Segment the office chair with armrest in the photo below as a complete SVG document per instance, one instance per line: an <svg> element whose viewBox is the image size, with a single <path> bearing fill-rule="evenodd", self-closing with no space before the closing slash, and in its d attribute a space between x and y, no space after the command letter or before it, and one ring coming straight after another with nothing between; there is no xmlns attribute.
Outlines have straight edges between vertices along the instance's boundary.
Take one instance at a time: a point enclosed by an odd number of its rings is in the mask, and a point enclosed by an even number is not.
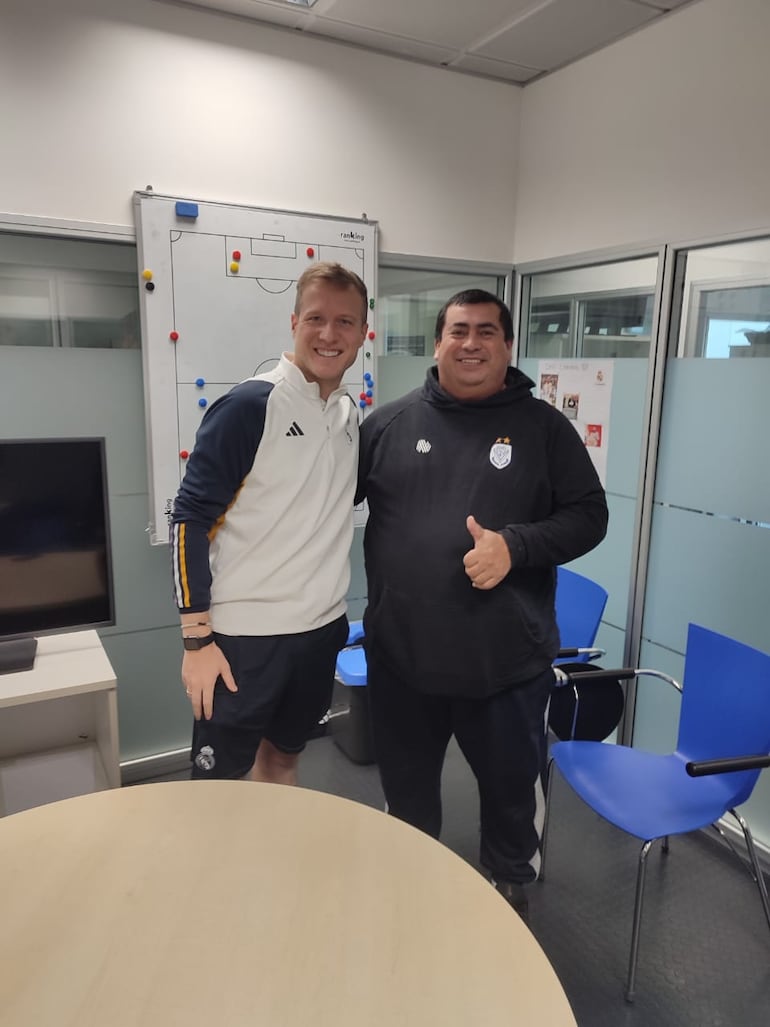
<svg viewBox="0 0 770 1027"><path fill-rule="evenodd" d="M548 726L557 738L563 740L576 738L599 741L609 736L619 722L624 708L624 693L618 679L605 675L586 688L577 672L590 669L589 662L605 654L604 650L593 646L608 598L607 590L593 580L561 566L557 568L557 579L555 609L562 647L554 661L555 685L549 705Z"/></svg>
<svg viewBox="0 0 770 1027"><path fill-rule="evenodd" d="M604 651L593 647L609 594L601 585L582 575L559 565L557 572L555 609L562 647L555 661L556 665L570 659L583 663L591 659L592 655L602 655Z"/></svg>
<svg viewBox="0 0 770 1027"><path fill-rule="evenodd" d="M750 798L765 757L754 754L770 750L770 655L694 624L689 625L683 687L662 672L627 668L617 671L589 671L583 678L603 673L626 677L655 676L669 682L682 693L677 747L673 753L662 755L624 746L582 741L564 741L553 744L549 768L541 872L544 879L553 766L587 805L610 823L643 841L639 857L630 953L625 995L629 1003L634 997L647 857L654 841L663 838L663 851L667 853L669 836L689 832L712 825L729 812L741 827L768 926L770 921L767 891L748 824L735 809ZM729 768L714 762L729 759ZM749 756L749 764L739 762Z"/></svg>

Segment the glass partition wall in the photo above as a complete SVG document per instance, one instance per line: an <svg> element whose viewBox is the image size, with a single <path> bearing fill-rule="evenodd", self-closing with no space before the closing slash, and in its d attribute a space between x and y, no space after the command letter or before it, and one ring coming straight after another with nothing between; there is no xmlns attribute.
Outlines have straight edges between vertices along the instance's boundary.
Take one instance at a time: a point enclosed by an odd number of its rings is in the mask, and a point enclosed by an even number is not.
<svg viewBox="0 0 770 1027"><path fill-rule="evenodd" d="M383 256L378 272L378 330L379 342L377 362L378 377L377 402L382 403L397 398L422 384L427 368L433 364L435 323L439 310L450 297L461 290L482 289L510 302L510 272L503 268L462 269L453 261L454 267L427 269L408 265L389 266Z"/></svg>
<svg viewBox="0 0 770 1027"><path fill-rule="evenodd" d="M600 548L575 563L576 569L601 582L611 594L597 642L608 651L604 666L623 663L657 668L682 681L688 623L699 624L766 651L770 650L770 469L766 441L770 432L770 241L765 238L686 248L664 247L656 257L577 267L520 269L520 367L537 382L541 361L563 361L586 367L603 358L611 359L613 384L606 480L611 528ZM620 730L623 740L656 751L670 751L676 743L680 699L675 691L646 678L638 688L629 690L626 719ZM770 778L762 778L746 808L760 845L770 850Z"/></svg>
<svg viewBox="0 0 770 1027"><path fill-rule="evenodd" d="M770 650L770 460L767 455L770 419L770 239L761 239L678 251L672 264L670 329L663 390L657 468L651 516L647 578L641 630L641 662L660 668L681 680L687 626L691 621L766 651ZM633 740L647 748L665 752L675 743L679 701L672 689L638 689ZM770 778L762 776L746 809L756 835L770 848Z"/></svg>
<svg viewBox="0 0 770 1027"><path fill-rule="evenodd" d="M608 416L599 433L606 450L606 462L597 465L607 492L610 517L607 539L595 551L572 563L572 568L599 582L608 590L609 598L596 643L606 650L609 664L620 665L629 659L626 633L629 598L635 576L641 506L641 482L649 420L650 360L656 313L655 297L659 274L658 254L565 269L522 274L520 285L521 301L519 367L538 384L543 373L551 378L572 373L573 380L588 383L598 374L605 380L605 391L610 391Z"/></svg>

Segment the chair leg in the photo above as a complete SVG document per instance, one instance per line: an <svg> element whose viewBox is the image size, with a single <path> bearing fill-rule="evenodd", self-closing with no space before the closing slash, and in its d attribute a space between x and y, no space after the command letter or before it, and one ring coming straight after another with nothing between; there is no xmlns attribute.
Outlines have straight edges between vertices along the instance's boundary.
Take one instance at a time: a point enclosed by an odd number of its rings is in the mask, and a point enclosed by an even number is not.
<svg viewBox="0 0 770 1027"><path fill-rule="evenodd" d="M545 803L545 810L542 834L541 837L541 855L540 868L538 879L542 882L545 878L546 854L547 839L549 826L552 784L553 770L554 762L552 758L548 760L546 772Z"/></svg>
<svg viewBox="0 0 770 1027"><path fill-rule="evenodd" d="M738 822L742 829L753 871L753 875L758 887L765 916L769 927L770 927L770 906L768 902L768 896L767 889L762 871L759 865L752 834L747 823L741 815L734 809L728 810Z"/></svg>
<svg viewBox="0 0 770 1027"><path fill-rule="evenodd" d="M646 861L653 842L649 840L644 843L639 856L634 914L633 919L632 936L625 996L627 1002L633 1002L635 995L635 982L641 924L642 909L646 871Z"/></svg>

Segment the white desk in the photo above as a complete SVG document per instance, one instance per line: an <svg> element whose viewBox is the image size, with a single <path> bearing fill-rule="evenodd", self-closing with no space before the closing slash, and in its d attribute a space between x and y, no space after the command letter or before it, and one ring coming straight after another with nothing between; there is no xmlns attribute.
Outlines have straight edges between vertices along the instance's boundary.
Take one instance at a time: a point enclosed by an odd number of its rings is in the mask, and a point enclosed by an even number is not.
<svg viewBox="0 0 770 1027"><path fill-rule="evenodd" d="M89 795L18 814L0 821L0 1020L4 1027L185 1027L196 1024L250 1027L577 1027L561 985L533 935L487 881L451 851L409 826L365 806L319 792L250 782L191 781L138 786Z"/></svg>
<svg viewBox="0 0 770 1027"><path fill-rule="evenodd" d="M99 789L119 787L120 781L115 674L95 630L40 638L34 667L29 671L0 675L0 815Z"/></svg>

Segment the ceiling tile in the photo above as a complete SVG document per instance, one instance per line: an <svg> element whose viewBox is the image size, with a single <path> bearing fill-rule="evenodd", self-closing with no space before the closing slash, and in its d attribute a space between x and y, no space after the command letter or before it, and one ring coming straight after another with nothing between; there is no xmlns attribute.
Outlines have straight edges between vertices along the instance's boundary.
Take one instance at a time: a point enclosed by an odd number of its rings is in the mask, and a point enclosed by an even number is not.
<svg viewBox="0 0 770 1027"><path fill-rule="evenodd" d="M414 39L397 36L332 20L328 18L315 18L311 23L307 23L308 33L351 43L364 48L411 58L436 65L444 64L456 57L456 51L427 43Z"/></svg>
<svg viewBox="0 0 770 1027"><path fill-rule="evenodd" d="M253 20L260 20L284 27L294 28L302 24L308 15L307 10L290 4L263 3L258 0L173 0L185 6L198 7L247 17Z"/></svg>
<svg viewBox="0 0 770 1027"><path fill-rule="evenodd" d="M314 10L339 22L345 22L462 50L476 40L482 39L527 11L537 7L544 0L476 0L471 4L460 3L455 0L333 0L322 5L318 4Z"/></svg>
<svg viewBox="0 0 770 1027"><path fill-rule="evenodd" d="M549 5L540 8L474 50L478 54L523 65L550 69L558 67L609 42L659 16L654 9L626 0L554 0Z"/></svg>
<svg viewBox="0 0 770 1027"><path fill-rule="evenodd" d="M668 15L668 10L683 7L701 0L475 0L472 7L449 0L318 0L311 9L276 0L154 0L154 2L203 8L247 18L376 51L505 81L524 83L586 55L643 26Z"/></svg>

